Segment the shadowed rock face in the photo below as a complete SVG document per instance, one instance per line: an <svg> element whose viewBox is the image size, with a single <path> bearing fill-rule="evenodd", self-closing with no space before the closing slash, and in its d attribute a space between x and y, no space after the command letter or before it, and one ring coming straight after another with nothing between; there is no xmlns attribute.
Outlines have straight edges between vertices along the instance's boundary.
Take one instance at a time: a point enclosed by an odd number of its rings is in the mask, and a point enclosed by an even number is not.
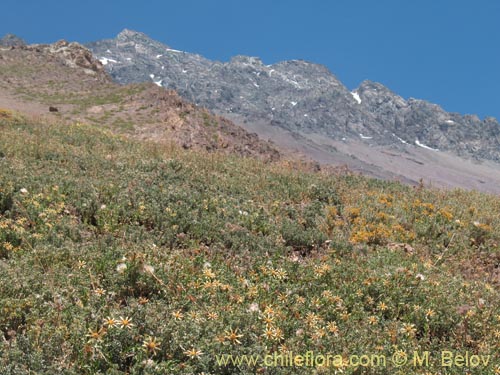
<svg viewBox="0 0 500 375"><path fill-rule="evenodd" d="M151 39L145 34L124 29L115 39L99 41L87 45L117 82L124 83L151 81L162 87L174 89L184 98L224 115L237 115L245 122L257 122L279 127L293 132L319 134L334 140L359 140L374 145L390 145L397 148L413 146L451 152L468 158L500 161L500 124L493 118L481 120L476 116L448 113L437 105L417 99L404 99L378 83L367 81L351 92L324 66L299 60L287 61L265 66L260 59L255 57L237 56L226 62L211 61L199 55L176 50Z"/></svg>

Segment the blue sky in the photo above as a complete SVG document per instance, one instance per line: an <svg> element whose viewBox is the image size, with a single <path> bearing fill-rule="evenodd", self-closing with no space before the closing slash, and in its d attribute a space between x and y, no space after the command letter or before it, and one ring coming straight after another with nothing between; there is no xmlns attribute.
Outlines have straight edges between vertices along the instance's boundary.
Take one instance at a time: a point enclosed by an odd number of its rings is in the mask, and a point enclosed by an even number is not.
<svg viewBox="0 0 500 375"><path fill-rule="evenodd" d="M260 56L266 64L289 59L303 59L325 65L352 90L365 79L381 82L405 98L412 97L425 99L439 104L449 111L478 114L481 118L488 116L500 117L500 1L494 0L322 0L254 0L250 1L228 0L97 1L93 0L67 1L45 0L2 0L1 10L0 35L10 32L19 35L31 43L42 43L65 39L83 42L113 37L124 28L136 29L177 49L199 53L209 58L224 61L237 54Z"/></svg>

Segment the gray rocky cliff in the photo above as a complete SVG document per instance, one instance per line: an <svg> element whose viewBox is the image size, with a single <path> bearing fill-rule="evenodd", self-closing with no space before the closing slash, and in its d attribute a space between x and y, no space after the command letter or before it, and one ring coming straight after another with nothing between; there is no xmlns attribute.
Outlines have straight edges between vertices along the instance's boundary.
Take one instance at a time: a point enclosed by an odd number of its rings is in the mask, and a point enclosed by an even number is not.
<svg viewBox="0 0 500 375"><path fill-rule="evenodd" d="M259 122L301 133L314 133L336 140L348 141L354 139L376 145L391 145L397 148L409 145L435 150L448 151L468 158L500 161L500 125L493 117L481 120L476 116L448 113L437 105L422 100L412 99L406 100L379 83L365 81L356 89L351 92L324 66L300 60L285 61L266 66L258 57L237 56L226 62L211 61L199 55L173 49L139 32L124 30L116 38L92 43L86 45L103 64L114 80L121 83L152 81L160 86L175 90L186 99L224 115L236 115L248 122Z"/></svg>

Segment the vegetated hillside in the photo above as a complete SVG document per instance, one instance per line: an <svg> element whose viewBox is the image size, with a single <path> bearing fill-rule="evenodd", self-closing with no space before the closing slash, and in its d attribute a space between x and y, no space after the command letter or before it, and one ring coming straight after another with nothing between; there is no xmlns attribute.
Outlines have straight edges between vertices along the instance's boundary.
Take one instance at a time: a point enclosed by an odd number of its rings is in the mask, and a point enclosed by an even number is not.
<svg viewBox="0 0 500 375"><path fill-rule="evenodd" d="M61 41L50 45L13 46L8 48L0 48L0 105L35 114L47 114L50 106L55 115L61 119L94 124L141 139L150 139L158 142L178 144L185 148L192 148L233 153L244 156L252 156L272 161L280 158L279 152L273 145L258 138L256 134L252 134L228 120L214 115L206 109L198 107L182 99L173 90L165 90L151 83L122 86L112 82L99 61L95 60L90 52L79 44Z"/></svg>
<svg viewBox="0 0 500 375"><path fill-rule="evenodd" d="M33 120L2 109L0 116L0 362L1 374L243 374L364 373L366 369L349 367L345 361L327 368L266 367L262 364L218 364L217 355L265 355L269 353L334 354L347 358L353 354L387 355L387 367L368 369L373 373L395 373L389 358L397 351L431 351L435 357L443 350L491 355L490 361L470 373L493 373L499 365L500 306L499 277L499 198L472 192L430 190L358 177L303 172L289 168L285 162L266 165L261 161L131 140L91 125ZM405 374L438 373L444 371L438 359L427 368L404 367ZM445 368L448 374L463 374L462 367Z"/></svg>

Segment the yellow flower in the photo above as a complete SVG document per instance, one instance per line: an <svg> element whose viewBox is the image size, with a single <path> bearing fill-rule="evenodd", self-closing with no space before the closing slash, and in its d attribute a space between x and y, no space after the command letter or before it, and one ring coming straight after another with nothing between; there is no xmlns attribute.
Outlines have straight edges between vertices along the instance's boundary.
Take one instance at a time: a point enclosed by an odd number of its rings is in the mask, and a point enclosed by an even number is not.
<svg viewBox="0 0 500 375"><path fill-rule="evenodd" d="M4 241L3 246L7 251L10 251L14 249L14 246L9 242L5 242Z"/></svg>
<svg viewBox="0 0 500 375"><path fill-rule="evenodd" d="M266 325L267 326L271 326L274 322L274 317L270 315L267 315L261 318Z"/></svg>
<svg viewBox="0 0 500 375"><path fill-rule="evenodd" d="M212 279L216 277L216 275L212 270L211 268L207 267L206 266L203 270L203 275L208 278Z"/></svg>
<svg viewBox="0 0 500 375"><path fill-rule="evenodd" d="M349 320L349 319L351 315L351 314L346 312L342 312L341 315L342 320L346 321Z"/></svg>
<svg viewBox="0 0 500 375"><path fill-rule="evenodd" d="M444 218L448 220L452 220L453 218L453 214L446 209L441 209L439 212Z"/></svg>
<svg viewBox="0 0 500 375"><path fill-rule="evenodd" d="M317 324L319 322L320 318L318 315L313 312L310 312L306 315L305 320L306 324L310 325L308 326L313 326Z"/></svg>
<svg viewBox="0 0 500 375"><path fill-rule="evenodd" d="M280 352L284 354L289 352L290 350L286 344L281 344L283 345L280 345L278 349L279 351Z"/></svg>
<svg viewBox="0 0 500 375"><path fill-rule="evenodd" d="M238 303L238 305L243 303L244 301L244 297L243 297L239 295L234 295L236 296L232 296L232 298L235 302L237 305Z"/></svg>
<svg viewBox="0 0 500 375"><path fill-rule="evenodd" d="M279 280L283 280L287 278L287 272L281 268L277 269L272 269L271 272L272 276L277 279Z"/></svg>
<svg viewBox="0 0 500 375"><path fill-rule="evenodd" d="M467 317L465 318L470 318L474 316L476 314L474 310L469 310L470 311L467 311L465 316Z"/></svg>
<svg viewBox="0 0 500 375"><path fill-rule="evenodd" d="M376 325L378 322L378 317L374 316L370 316L369 318L368 316L368 323L371 325Z"/></svg>
<svg viewBox="0 0 500 375"><path fill-rule="evenodd" d="M339 306L343 304L343 299L339 296L335 296L332 298L332 302L338 305Z"/></svg>
<svg viewBox="0 0 500 375"><path fill-rule="evenodd" d="M379 301L378 308L381 311L385 311L389 308L388 307L382 300L380 303Z"/></svg>
<svg viewBox="0 0 500 375"><path fill-rule="evenodd" d="M23 217L21 218L20 218L16 220L16 224L22 226L25 224L26 224L27 220L27 219Z"/></svg>
<svg viewBox="0 0 500 375"><path fill-rule="evenodd" d="M282 292L278 293L277 298L281 303L283 303L287 301L288 297L288 295L284 293L280 293Z"/></svg>
<svg viewBox="0 0 500 375"><path fill-rule="evenodd" d="M184 315L183 314L180 310L179 310L172 312L171 316L172 315L174 318L174 319L179 321L182 320Z"/></svg>
<svg viewBox="0 0 500 375"><path fill-rule="evenodd" d="M406 334L411 337L412 337L415 335L416 331L415 325L413 324L408 323L404 323L402 328L401 331L402 333Z"/></svg>
<svg viewBox="0 0 500 375"><path fill-rule="evenodd" d="M145 297L139 297L138 302L140 305L144 305L149 302L149 299Z"/></svg>
<svg viewBox="0 0 500 375"><path fill-rule="evenodd" d="M213 312L208 312L207 316L209 320L217 320L219 315L217 314L219 313Z"/></svg>
<svg viewBox="0 0 500 375"><path fill-rule="evenodd" d="M203 353L202 351L194 348L192 348L189 350L184 351L184 354L191 358L199 358Z"/></svg>
<svg viewBox="0 0 500 375"><path fill-rule="evenodd" d="M252 286L250 287L249 288L247 294L248 297L251 298L257 297L258 293L258 288L256 286Z"/></svg>
<svg viewBox="0 0 500 375"><path fill-rule="evenodd" d="M195 321L199 321L201 320L198 312L194 311L192 311L188 312L189 319L190 318Z"/></svg>
<svg viewBox="0 0 500 375"><path fill-rule="evenodd" d="M300 305L305 303L305 298L301 296L296 296L296 303Z"/></svg>
<svg viewBox="0 0 500 375"><path fill-rule="evenodd" d="M427 318L431 318L431 317L435 316L435 312L434 310L429 308L426 312L425 314Z"/></svg>
<svg viewBox="0 0 500 375"><path fill-rule="evenodd" d="M317 340L323 338L326 334L325 330L322 328L320 328L316 330L311 336L314 340Z"/></svg>
<svg viewBox="0 0 500 375"><path fill-rule="evenodd" d="M273 337L273 331L272 327L267 326L262 336L269 340L271 340Z"/></svg>
<svg viewBox="0 0 500 375"><path fill-rule="evenodd" d="M104 320L104 324L108 326L109 327L113 327L117 325L118 325L118 321L115 319L108 316Z"/></svg>
<svg viewBox="0 0 500 375"><path fill-rule="evenodd" d="M210 280L205 280L203 283L203 288L206 289L211 289L216 287L212 281Z"/></svg>
<svg viewBox="0 0 500 375"><path fill-rule="evenodd" d="M157 339L153 337L149 336L143 341L142 347L149 353L156 354L156 352L160 350L160 348L161 342L157 341Z"/></svg>
<svg viewBox="0 0 500 375"><path fill-rule="evenodd" d="M266 306L264 310L264 314L269 315L267 316L271 316L275 315L276 312L272 306L268 305L269 306Z"/></svg>
<svg viewBox="0 0 500 375"><path fill-rule="evenodd" d="M316 297L311 300L311 306L312 306L317 309L320 309L322 306L322 302L320 298L318 297Z"/></svg>
<svg viewBox="0 0 500 375"><path fill-rule="evenodd" d="M223 335L217 335L215 339L215 341L222 344L223 343L226 341L226 337L223 333Z"/></svg>
<svg viewBox="0 0 500 375"><path fill-rule="evenodd" d="M314 271L316 279L317 278L319 278L323 276L331 270L331 266L327 264L321 264L323 265L318 265L314 267Z"/></svg>
<svg viewBox="0 0 500 375"><path fill-rule="evenodd" d="M89 337L89 341L102 341L102 337L106 334L106 329L103 327L101 327L101 328L97 330L93 330L89 328L89 333L85 336Z"/></svg>
<svg viewBox="0 0 500 375"><path fill-rule="evenodd" d="M104 295L106 292L106 290L102 288L98 288L94 290L94 292L98 297L99 295L99 297Z"/></svg>
<svg viewBox="0 0 500 375"><path fill-rule="evenodd" d="M135 325L131 323L131 318L127 317L124 318L120 316L120 319L118 324L120 325L120 328L126 328L130 329Z"/></svg>
<svg viewBox="0 0 500 375"><path fill-rule="evenodd" d="M233 329L228 330L230 331L225 331L225 338L230 341L234 344L241 344L241 341L238 340L243 337L243 334L239 334L238 331L238 329L233 330Z"/></svg>
<svg viewBox="0 0 500 375"><path fill-rule="evenodd" d="M352 220L360 216L361 210L358 208L354 207L350 207L346 209L345 212L350 219Z"/></svg>
<svg viewBox="0 0 500 375"><path fill-rule="evenodd" d="M273 339L276 341L284 340L284 333L282 329L277 327L273 329Z"/></svg>
<svg viewBox="0 0 500 375"><path fill-rule="evenodd" d="M329 332L335 335L338 335L339 331L339 329L336 322L332 321L333 322L328 322L326 326Z"/></svg>
<svg viewBox="0 0 500 375"><path fill-rule="evenodd" d="M327 299L327 300L331 301L333 297L333 293L329 290L324 290L321 294L323 298Z"/></svg>

